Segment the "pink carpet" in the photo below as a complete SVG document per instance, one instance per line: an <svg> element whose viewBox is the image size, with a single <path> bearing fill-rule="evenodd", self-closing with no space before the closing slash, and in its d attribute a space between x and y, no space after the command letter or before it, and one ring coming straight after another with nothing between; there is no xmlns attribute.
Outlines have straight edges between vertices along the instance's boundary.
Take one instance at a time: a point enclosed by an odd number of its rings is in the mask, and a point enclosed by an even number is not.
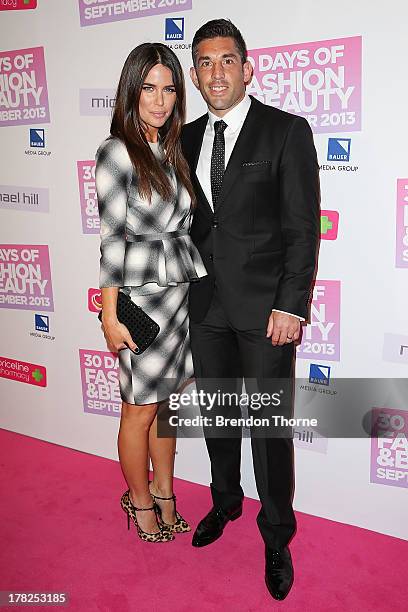
<svg viewBox="0 0 408 612"><path fill-rule="evenodd" d="M298 532L291 546L295 569L295 584L285 602L275 602L269 595L263 581L264 564L262 543L255 521L260 503L246 498L243 518L228 525L221 539L206 548L196 549L191 546L191 534L179 534L172 543L156 545L140 542L134 527L128 533L125 516L118 503L125 486L118 463L0 429L2 500L0 514L0 590L68 592L70 601L64 609L85 611L142 612L226 611L241 612L268 610L328 612L408 611L408 547L405 541L297 512ZM209 490L205 487L177 479L175 488L181 513L194 527L210 506ZM34 610L49 607L29 606Z"/></svg>

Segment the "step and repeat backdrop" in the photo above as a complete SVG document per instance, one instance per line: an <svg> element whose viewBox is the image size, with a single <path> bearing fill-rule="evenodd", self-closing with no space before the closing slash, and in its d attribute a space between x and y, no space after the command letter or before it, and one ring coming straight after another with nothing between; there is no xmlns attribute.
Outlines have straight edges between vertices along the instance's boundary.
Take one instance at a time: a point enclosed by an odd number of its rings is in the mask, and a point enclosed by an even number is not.
<svg viewBox="0 0 408 612"><path fill-rule="evenodd" d="M309 322L297 353L298 403L305 405L318 394L328 408L336 401L339 412L350 404L340 379L376 379L376 392L356 393L357 403L377 432L374 437L336 437L306 428L295 428L296 478L295 509L400 537L407 537L408 435L408 398L388 381L408 377L408 169L406 151L408 132L404 102L408 96L406 74L408 7L404 1L390 0L385 16L382 1L350 1L329 7L324 1L282 3L208 0L0 0L0 224L1 394L0 427L103 457L117 459L116 438L120 413L117 356L107 350L97 317L101 302L98 286L99 224L94 177L94 152L108 133L116 86L123 62L132 48L143 41L162 41L176 52L186 72L189 121L205 112L204 104L190 81L191 43L195 30L207 20L222 16L233 20L245 36L254 73L248 92L263 102L307 118L313 130L319 159L322 197L320 259ZM203 439L182 437L178 442L176 476L207 485L211 476ZM256 498L249 439L243 439L242 481L247 495Z"/></svg>

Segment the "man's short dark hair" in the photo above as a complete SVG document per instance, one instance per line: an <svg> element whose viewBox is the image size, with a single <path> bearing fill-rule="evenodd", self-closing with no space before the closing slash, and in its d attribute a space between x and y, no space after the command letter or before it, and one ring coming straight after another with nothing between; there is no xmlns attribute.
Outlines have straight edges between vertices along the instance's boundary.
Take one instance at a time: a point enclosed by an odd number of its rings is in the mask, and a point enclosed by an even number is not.
<svg viewBox="0 0 408 612"><path fill-rule="evenodd" d="M246 44L240 31L230 20L224 19L216 19L207 22L198 29L194 36L192 44L192 52L193 64L196 65L197 48L199 43L205 40L220 37L229 37L234 39L236 47L243 64L247 61L247 49Z"/></svg>

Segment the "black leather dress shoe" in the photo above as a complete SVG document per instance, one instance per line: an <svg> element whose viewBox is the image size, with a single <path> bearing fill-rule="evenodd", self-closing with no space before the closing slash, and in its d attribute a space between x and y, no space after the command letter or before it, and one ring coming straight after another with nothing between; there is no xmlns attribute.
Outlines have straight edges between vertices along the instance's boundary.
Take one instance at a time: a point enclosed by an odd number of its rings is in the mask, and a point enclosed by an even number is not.
<svg viewBox="0 0 408 612"><path fill-rule="evenodd" d="M196 547L202 547L212 543L222 535L224 528L228 521L233 521L240 517L242 513L242 503L237 508L227 511L221 508L213 507L210 511L199 523L193 536L192 545Z"/></svg>
<svg viewBox="0 0 408 612"><path fill-rule="evenodd" d="M265 580L267 588L274 599L279 600L283 600L288 595L293 583L293 567L290 552L287 547L280 550L276 550L266 546L265 549L265 559L266 563L265 568Z"/></svg>

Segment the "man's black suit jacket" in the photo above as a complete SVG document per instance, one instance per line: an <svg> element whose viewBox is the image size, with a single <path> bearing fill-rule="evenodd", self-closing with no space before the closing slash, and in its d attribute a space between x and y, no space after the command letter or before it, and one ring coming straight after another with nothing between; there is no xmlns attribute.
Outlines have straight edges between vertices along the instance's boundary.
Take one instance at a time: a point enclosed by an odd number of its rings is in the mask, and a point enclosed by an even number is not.
<svg viewBox="0 0 408 612"><path fill-rule="evenodd" d="M251 105L225 171L221 192L214 213L210 207L195 173L208 118L206 114L183 127L182 138L183 152L189 164L197 201L191 228L191 238L198 248L209 275L190 285L190 318L199 323L204 317L211 303L215 279L222 304L232 325L241 330L266 327L272 308L281 310L307 318L311 287L315 271L320 233L320 224L318 164L311 129L305 119L263 104L251 97Z"/></svg>

